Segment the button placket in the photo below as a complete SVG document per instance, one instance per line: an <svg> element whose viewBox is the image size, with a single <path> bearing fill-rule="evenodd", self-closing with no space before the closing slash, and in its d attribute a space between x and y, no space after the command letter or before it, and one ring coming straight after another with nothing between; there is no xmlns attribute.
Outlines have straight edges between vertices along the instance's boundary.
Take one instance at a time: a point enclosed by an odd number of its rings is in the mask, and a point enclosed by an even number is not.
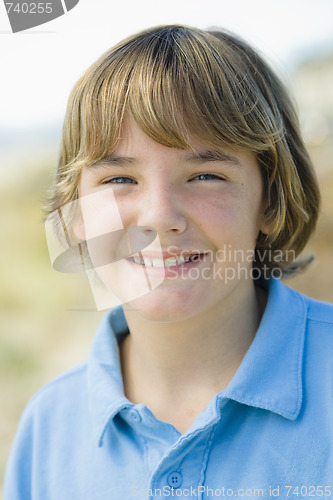
<svg viewBox="0 0 333 500"><path fill-rule="evenodd" d="M205 477L205 473L215 427L217 419L211 419L206 427L197 430L199 432L193 432L180 438L164 455L151 476L149 486L152 490L157 489L163 489L166 485L171 488L180 492L179 488L191 488L203 484ZM195 446L195 453L192 452Z"/></svg>

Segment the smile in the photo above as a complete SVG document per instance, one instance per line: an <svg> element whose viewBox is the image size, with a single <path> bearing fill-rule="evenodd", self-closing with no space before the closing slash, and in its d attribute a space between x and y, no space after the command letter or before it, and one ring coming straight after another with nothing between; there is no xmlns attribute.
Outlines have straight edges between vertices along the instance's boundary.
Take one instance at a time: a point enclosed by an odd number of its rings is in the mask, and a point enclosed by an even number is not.
<svg viewBox="0 0 333 500"><path fill-rule="evenodd" d="M147 267L162 268L178 266L185 264L189 262L195 262L205 255L196 253L188 256L170 257L164 260L163 259L143 257L142 258L135 256L129 257L128 260L130 260L136 264Z"/></svg>

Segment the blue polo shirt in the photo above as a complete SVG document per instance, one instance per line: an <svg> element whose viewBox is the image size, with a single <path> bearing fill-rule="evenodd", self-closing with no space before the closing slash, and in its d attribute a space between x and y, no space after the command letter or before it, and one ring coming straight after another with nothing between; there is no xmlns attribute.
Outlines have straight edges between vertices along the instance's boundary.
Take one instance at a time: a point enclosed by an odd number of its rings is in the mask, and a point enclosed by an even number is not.
<svg viewBox="0 0 333 500"><path fill-rule="evenodd" d="M270 280L268 304L255 338L230 384L213 398L185 434L181 434L170 424L157 420L144 404L134 405L124 396L119 357L118 341L129 332L121 307L109 312L98 329L88 360L47 385L33 397L22 416L7 467L5 485L5 500L120 500L138 498L201 498L232 497L327 498L333 495L333 307L305 297L276 280Z"/></svg>

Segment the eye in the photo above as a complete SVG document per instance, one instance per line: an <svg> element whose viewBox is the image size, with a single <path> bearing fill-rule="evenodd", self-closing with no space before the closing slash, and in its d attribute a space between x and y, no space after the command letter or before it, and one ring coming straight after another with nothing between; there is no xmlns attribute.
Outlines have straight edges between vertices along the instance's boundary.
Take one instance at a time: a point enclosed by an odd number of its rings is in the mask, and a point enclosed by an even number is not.
<svg viewBox="0 0 333 500"><path fill-rule="evenodd" d="M132 179L128 177L122 176L118 176L116 177L108 178L102 181L101 184L127 184L134 183L136 182Z"/></svg>
<svg viewBox="0 0 333 500"><path fill-rule="evenodd" d="M191 179L190 180L190 181L194 181L198 180L201 181L212 180L216 180L225 181L225 178L222 177L214 174L207 173L203 173L201 174L200 174Z"/></svg>

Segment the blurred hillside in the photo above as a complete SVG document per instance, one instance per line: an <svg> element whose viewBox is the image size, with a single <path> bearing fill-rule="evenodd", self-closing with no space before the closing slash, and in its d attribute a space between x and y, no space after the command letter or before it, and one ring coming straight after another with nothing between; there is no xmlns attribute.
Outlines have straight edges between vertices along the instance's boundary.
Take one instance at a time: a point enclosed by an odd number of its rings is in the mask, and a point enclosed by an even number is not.
<svg viewBox="0 0 333 500"><path fill-rule="evenodd" d="M305 273L288 281L289 285L315 298L333 303L333 174L333 94L332 90L333 74L333 53L327 53L323 55L317 55L300 62L291 76L291 82L294 96L298 106L303 134L317 173L322 193L322 202L321 211L316 232L304 253L314 253L317 258Z"/></svg>
<svg viewBox="0 0 333 500"><path fill-rule="evenodd" d="M329 55L303 60L294 71L293 80L294 91L300 112L300 116L304 138L307 144L319 146L332 141L333 131L333 94L332 90L333 76L333 53L327 54ZM324 165L318 165L321 169Z"/></svg>
<svg viewBox="0 0 333 500"><path fill-rule="evenodd" d="M96 328L103 314L93 311L94 306L88 284L82 276L58 274L51 267L46 246L41 209L52 180L60 135L60 125L47 129L24 131L7 131L1 137L0 186L0 253L1 282L0 289L0 399L2 403L0 418L0 478L4 471L4 466L20 415L30 396L46 382L86 357ZM312 252L316 253L316 260L304 274L287 281L289 285L317 299L333 302L333 164L333 95L332 91L333 71L333 54L317 59L304 60L290 75L290 82L299 107L303 131L321 184L323 200L318 228L305 253Z"/></svg>

